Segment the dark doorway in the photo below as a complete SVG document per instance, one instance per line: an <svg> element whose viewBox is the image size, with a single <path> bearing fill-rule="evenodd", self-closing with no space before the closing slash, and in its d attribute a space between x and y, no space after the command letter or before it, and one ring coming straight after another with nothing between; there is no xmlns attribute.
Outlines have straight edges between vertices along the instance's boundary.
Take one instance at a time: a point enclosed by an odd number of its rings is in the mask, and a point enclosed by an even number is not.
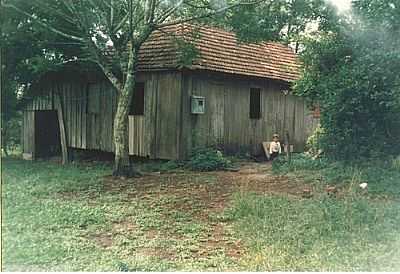
<svg viewBox="0 0 400 274"><path fill-rule="evenodd" d="M47 158L61 155L61 149L60 132L58 119L57 112L52 110L48 110L44 111L35 111L35 158Z"/></svg>

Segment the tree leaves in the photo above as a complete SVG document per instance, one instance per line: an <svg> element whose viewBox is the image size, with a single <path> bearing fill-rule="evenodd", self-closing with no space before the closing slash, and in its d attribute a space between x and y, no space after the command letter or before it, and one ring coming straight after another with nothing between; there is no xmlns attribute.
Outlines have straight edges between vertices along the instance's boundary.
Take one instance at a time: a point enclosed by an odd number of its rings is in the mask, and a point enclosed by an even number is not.
<svg viewBox="0 0 400 274"><path fill-rule="evenodd" d="M355 14L358 18L340 29L335 33L323 33L320 38L306 41L306 49L302 54L305 70L303 77L296 85L296 92L306 98L310 104L317 102L321 105L321 122L326 131L323 142L324 149L330 156L343 159L349 159L374 156L381 154L398 154L400 150L397 139L400 135L400 77L398 73L400 69L400 50L397 46L400 42L400 36L393 35L397 22L389 26L384 14L393 12L393 8L378 0L359 0L354 3ZM362 22L360 18L369 19Z"/></svg>

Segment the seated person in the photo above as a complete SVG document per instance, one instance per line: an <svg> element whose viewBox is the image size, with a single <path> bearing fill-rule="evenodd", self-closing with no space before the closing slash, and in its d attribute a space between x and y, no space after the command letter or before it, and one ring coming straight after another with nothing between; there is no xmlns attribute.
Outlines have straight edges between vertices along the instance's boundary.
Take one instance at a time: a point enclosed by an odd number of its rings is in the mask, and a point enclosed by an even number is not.
<svg viewBox="0 0 400 274"><path fill-rule="evenodd" d="M281 145L279 141L279 136L278 134L274 134L273 137L273 139L269 146L269 148L270 160L274 160L280 153L281 155Z"/></svg>

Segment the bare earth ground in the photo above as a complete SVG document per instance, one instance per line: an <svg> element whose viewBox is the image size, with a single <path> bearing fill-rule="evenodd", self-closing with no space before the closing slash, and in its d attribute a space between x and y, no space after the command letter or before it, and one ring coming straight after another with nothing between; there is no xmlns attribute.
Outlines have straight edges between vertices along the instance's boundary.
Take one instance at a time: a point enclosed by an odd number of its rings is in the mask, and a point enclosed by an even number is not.
<svg viewBox="0 0 400 274"><path fill-rule="evenodd" d="M149 173L140 178L122 180L108 176L104 178L104 192L122 192L126 194L125 203L137 197L147 202L148 208L161 213L163 220L163 225L156 226L145 231L145 236L148 241L172 240L185 243L187 234L175 229L182 220L176 217L176 213L190 213L190 222L201 224L202 228L193 241L193 236L190 244L184 246L190 250L189 254L182 255L174 245L144 247L137 250L145 256L151 256L170 261L190 259L197 260L202 259L206 260L208 256L221 253L235 261L239 260L246 252L240 240L232 237L230 224L221 218L224 209L228 207L234 193L243 192L270 193L283 193L296 196L301 194L304 186L301 182L291 181L285 176L272 175L270 163L247 163L240 164L240 170L236 172L221 171L215 172L204 172L198 173L194 172L159 174L161 173ZM89 236L100 246L106 248L113 246L113 237L119 233L132 233L141 228L139 224L124 220L113 224L112 232Z"/></svg>

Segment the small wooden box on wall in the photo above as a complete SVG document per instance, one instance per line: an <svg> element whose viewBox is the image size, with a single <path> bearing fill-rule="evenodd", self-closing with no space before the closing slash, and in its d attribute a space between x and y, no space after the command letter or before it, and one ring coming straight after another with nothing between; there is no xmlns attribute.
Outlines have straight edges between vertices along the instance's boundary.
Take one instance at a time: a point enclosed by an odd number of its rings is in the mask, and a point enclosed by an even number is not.
<svg viewBox="0 0 400 274"><path fill-rule="evenodd" d="M205 97L201 96L196 96L192 95L191 98L191 113L194 114L204 114L205 112Z"/></svg>

